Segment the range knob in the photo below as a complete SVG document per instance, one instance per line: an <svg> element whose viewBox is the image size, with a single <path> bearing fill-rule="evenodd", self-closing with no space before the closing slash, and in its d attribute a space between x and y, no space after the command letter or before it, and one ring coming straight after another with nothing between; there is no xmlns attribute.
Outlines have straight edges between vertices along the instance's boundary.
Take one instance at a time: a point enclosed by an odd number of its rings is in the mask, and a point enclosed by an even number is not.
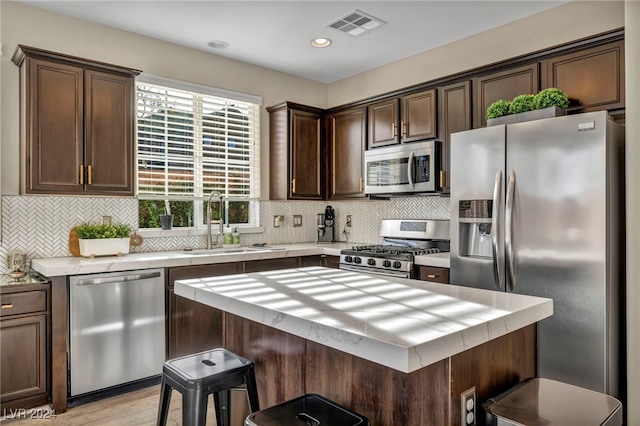
<svg viewBox="0 0 640 426"><path fill-rule="evenodd" d="M389 260L384 260L383 262L383 266L386 267L390 267L391 265L391 261Z"/></svg>
<svg viewBox="0 0 640 426"><path fill-rule="evenodd" d="M375 259L371 258L367 260L367 264L371 266L375 266L376 264L376 263Z"/></svg>
<svg viewBox="0 0 640 426"><path fill-rule="evenodd" d="M346 255L344 259L346 263L347 261L348 263L352 262L353 259L352 256L348 255Z"/></svg>
<svg viewBox="0 0 640 426"><path fill-rule="evenodd" d="M399 261L394 261L393 264L393 268L396 268L397 269L401 267L401 262Z"/></svg>
<svg viewBox="0 0 640 426"><path fill-rule="evenodd" d="M353 263L359 264L363 261L362 260L361 258L356 256L353 260L355 262Z"/></svg>

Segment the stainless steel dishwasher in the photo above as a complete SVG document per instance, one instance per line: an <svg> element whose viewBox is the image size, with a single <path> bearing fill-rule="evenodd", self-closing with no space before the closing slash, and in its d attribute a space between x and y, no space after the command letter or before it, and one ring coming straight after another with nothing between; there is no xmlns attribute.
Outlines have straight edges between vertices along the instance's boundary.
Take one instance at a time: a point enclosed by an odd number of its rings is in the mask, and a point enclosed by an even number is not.
<svg viewBox="0 0 640 426"><path fill-rule="evenodd" d="M164 302L165 286L163 269L144 270L76 276L70 277L69 340L70 392L71 397L147 378L161 374L165 356L165 306Z"/></svg>

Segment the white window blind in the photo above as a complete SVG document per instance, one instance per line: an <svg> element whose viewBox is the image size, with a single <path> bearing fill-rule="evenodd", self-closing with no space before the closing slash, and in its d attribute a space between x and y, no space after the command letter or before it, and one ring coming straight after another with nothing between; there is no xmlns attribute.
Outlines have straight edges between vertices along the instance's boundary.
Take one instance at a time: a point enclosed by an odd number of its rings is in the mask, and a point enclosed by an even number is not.
<svg viewBox="0 0 640 426"><path fill-rule="evenodd" d="M214 190L229 198L259 198L259 104L215 95L209 90L196 91L143 81L137 81L137 135L138 195L140 199L201 200ZM189 89L198 88L189 84Z"/></svg>

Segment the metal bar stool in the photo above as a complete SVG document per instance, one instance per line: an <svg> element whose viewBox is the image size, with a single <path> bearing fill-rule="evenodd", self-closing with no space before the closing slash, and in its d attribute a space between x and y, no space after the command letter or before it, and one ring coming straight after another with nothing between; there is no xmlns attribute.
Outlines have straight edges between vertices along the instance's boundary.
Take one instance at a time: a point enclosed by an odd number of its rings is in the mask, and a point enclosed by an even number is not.
<svg viewBox="0 0 640 426"><path fill-rule="evenodd" d="M230 390L240 386L244 386L248 395L249 407L252 413L260 410L253 362L222 348L211 350L174 359L164 362L157 425L166 425L172 389L179 391L182 395L182 420L183 426L198 426L205 425L207 410L208 395L213 393L216 412L217 426L228 426L230 415L228 405Z"/></svg>

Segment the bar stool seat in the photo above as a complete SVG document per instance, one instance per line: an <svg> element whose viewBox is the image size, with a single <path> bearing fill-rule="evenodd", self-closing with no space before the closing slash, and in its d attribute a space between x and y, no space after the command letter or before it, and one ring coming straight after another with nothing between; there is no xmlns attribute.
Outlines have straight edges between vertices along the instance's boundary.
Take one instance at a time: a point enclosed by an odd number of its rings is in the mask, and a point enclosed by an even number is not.
<svg viewBox="0 0 640 426"><path fill-rule="evenodd" d="M230 414L228 406L230 389L244 387L248 395L249 407L252 413L260 410L253 362L222 348L211 350L169 360L164 363L157 425L166 425L168 414L171 392L174 388L182 394L182 420L183 426L199 426L204 425L206 420L208 395L213 394L216 411L217 426L228 426Z"/></svg>

